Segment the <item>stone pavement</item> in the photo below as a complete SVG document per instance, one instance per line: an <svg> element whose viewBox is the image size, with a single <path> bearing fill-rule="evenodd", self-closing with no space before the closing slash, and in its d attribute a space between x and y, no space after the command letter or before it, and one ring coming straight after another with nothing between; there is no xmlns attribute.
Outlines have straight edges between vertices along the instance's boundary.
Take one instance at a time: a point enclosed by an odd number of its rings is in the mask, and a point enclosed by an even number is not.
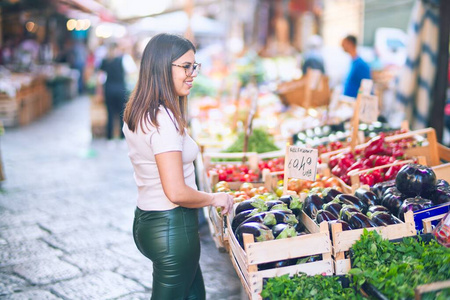
<svg viewBox="0 0 450 300"><path fill-rule="evenodd" d="M137 194L132 175L132 169L124 142L108 143L103 139L92 139L90 134L89 97L79 97L55 109L47 115L28 126L10 129L0 139L0 145L6 179L0 188L0 299L149 299L151 292L152 271L151 262L140 254L134 244L131 231L135 199ZM218 252L211 238L207 227L204 223L201 229L202 253L200 262L203 271L208 299L241 299L241 285L227 254Z"/></svg>

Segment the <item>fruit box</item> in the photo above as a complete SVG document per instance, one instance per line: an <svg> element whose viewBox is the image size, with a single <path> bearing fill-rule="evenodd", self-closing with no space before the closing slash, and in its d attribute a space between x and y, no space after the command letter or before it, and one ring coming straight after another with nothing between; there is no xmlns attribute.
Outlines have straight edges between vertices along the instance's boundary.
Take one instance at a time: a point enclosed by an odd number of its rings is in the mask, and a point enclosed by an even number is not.
<svg viewBox="0 0 450 300"><path fill-rule="evenodd" d="M400 134L385 137L386 142L398 141L404 139L413 138L417 141L422 141L421 145L404 150L405 154L409 157L425 156L427 166L436 166L442 163L441 161L450 161L450 149L449 149L442 145L438 144L435 130L432 128L426 128L420 130L412 131ZM335 151L324 153L320 156L322 162L328 163L331 157L337 154L344 153L350 151L350 147L346 147ZM355 150L364 150L369 144L369 142L355 146Z"/></svg>
<svg viewBox="0 0 450 300"><path fill-rule="evenodd" d="M342 225L338 223L332 224L331 229L332 250L334 259L334 267L336 275L340 275L347 274L351 267L351 263L349 258L346 258L346 254L352 246L360 237L363 233L364 229L351 230L347 231L342 231ZM410 211L405 214L405 223L369 228L365 228L370 231L375 230L384 238L391 240L416 235L415 223L414 222L413 212Z"/></svg>
<svg viewBox="0 0 450 300"><path fill-rule="evenodd" d="M290 238L260 242L254 242L254 237L250 234L244 234L244 244L245 250L241 247L234 234L228 228L231 228L231 223L232 215L227 220L228 226L227 228L230 248L229 254L233 265L244 287L247 294L250 299L261 299L260 293L263 286L263 279L279 276L286 274L294 275L299 272L303 272L309 275L322 274L333 275L333 264L331 256L332 247L327 223L323 223L319 226L306 216L303 212L300 221L303 222L310 234ZM284 260L288 259L305 257L322 254L322 260L289 266L258 271L258 264Z"/></svg>
<svg viewBox="0 0 450 300"><path fill-rule="evenodd" d="M203 153L203 162L206 172L211 168L216 165L225 165L230 164L234 165L239 164L243 164L243 160L248 165L249 169L254 170L258 170L258 154L255 152L249 152L245 153L241 152L237 153L221 153L223 152L212 153L206 152L208 153Z"/></svg>

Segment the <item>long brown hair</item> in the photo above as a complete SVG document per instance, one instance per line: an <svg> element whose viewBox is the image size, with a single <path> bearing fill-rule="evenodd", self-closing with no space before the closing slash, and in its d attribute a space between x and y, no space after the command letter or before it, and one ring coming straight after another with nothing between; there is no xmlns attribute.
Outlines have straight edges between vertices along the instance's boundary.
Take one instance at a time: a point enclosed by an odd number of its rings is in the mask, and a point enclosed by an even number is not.
<svg viewBox="0 0 450 300"><path fill-rule="evenodd" d="M159 105L172 112L178 132L182 135L187 125L186 116L186 104L187 96L180 97L176 94L172 74L172 63L191 49L196 52L195 46L189 40L177 35L167 34L163 33L155 36L150 40L144 50L140 66L138 81L135 88L131 94L124 112L124 122L127 123L129 129L135 133L139 124L144 131L144 126L149 129L148 119L147 114L150 118L150 123L158 129L157 115Z"/></svg>

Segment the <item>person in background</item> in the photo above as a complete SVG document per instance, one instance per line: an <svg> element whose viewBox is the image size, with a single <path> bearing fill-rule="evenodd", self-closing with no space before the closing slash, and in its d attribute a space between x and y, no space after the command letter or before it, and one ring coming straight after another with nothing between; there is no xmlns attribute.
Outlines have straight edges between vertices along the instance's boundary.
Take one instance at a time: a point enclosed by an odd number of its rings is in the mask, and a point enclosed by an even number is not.
<svg viewBox="0 0 450 300"><path fill-rule="evenodd" d="M356 37L352 35L349 35L342 40L342 49L350 55L352 60L350 70L344 85L343 95L356 98L362 79L370 79L371 77L370 68L366 62L358 55L357 50L357 41Z"/></svg>
<svg viewBox="0 0 450 300"><path fill-rule="evenodd" d="M76 40L70 52L69 57L69 61L71 68L75 69L79 71L78 86L78 93L81 94L84 92L84 88L85 78L84 74L87 60L88 56L88 51L86 46L82 40Z"/></svg>
<svg viewBox="0 0 450 300"><path fill-rule="evenodd" d="M187 133L187 118L186 114L187 98L201 66L195 60L196 49L190 41L180 36L168 34L158 34L151 39L143 52L137 84L130 97L125 109L123 130L128 146L130 159L134 169L134 176L138 189L138 196L133 229L135 243L140 252L153 262L153 272L152 299L162 300L183 299L205 299L205 287L199 263L200 253L200 243L198 229L198 208L208 206L221 207L223 215L231 211L233 204L233 197L225 193L206 193L197 190L193 163L199 151L198 146Z"/></svg>
<svg viewBox="0 0 450 300"><path fill-rule="evenodd" d="M114 137L114 125L116 120L120 120L120 129L123 125L123 111L125 107L127 97L126 74L134 72L136 67L132 58L128 55L124 55L117 43L111 43L108 49L108 52L105 58L101 61L100 69L106 73L106 80L104 84L104 97L107 110L107 117L106 136L108 140L112 140ZM120 130L120 137L124 138L124 133Z"/></svg>
<svg viewBox="0 0 450 300"><path fill-rule="evenodd" d="M307 45L307 49L305 52L303 59L302 72L304 76L307 72L308 68L320 70L323 74L325 73L324 62L323 57L320 51L322 45L322 41L321 37L317 35L312 35L308 40Z"/></svg>

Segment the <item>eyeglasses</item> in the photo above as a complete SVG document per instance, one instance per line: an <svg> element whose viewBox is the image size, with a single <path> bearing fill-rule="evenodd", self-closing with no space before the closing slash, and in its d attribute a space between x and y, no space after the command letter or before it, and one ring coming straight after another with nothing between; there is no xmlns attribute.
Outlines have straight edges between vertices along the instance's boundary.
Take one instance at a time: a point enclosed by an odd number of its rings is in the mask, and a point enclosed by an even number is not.
<svg viewBox="0 0 450 300"><path fill-rule="evenodd" d="M173 67L174 66L180 67L186 70L185 71L186 76L192 76L196 71L197 75L201 68L201 64L199 63L190 64L182 65L174 64L172 63Z"/></svg>

